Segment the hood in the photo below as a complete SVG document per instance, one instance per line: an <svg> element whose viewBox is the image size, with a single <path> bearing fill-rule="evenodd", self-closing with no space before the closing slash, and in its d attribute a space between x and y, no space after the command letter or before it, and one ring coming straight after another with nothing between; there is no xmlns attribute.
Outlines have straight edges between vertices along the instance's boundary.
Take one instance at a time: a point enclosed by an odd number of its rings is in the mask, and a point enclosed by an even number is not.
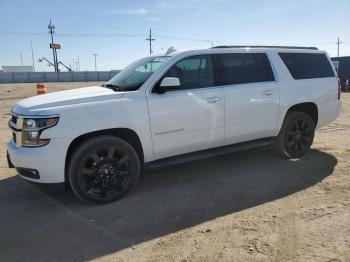
<svg viewBox="0 0 350 262"><path fill-rule="evenodd" d="M55 92L47 94L35 96L19 101L12 109L13 112L20 115L46 115L51 113L58 110L54 110L61 107L71 106L93 102L103 101L118 98L123 94L110 89L98 86L94 86L92 87L87 87L63 91Z"/></svg>

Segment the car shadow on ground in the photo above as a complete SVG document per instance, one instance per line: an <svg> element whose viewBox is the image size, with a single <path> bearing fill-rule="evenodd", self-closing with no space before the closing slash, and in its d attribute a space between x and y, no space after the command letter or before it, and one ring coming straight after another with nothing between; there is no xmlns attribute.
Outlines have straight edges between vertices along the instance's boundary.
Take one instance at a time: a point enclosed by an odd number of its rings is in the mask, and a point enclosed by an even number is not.
<svg viewBox="0 0 350 262"><path fill-rule="evenodd" d="M314 149L302 159L292 161L277 156L265 147L169 167L145 170L145 174L141 179L135 189L121 201L101 206L87 205L77 200L71 191L65 191L63 185L37 185L26 182L17 177L0 180L0 261L25 260L33 261L62 260L67 261L88 260L119 251L124 248L187 228L232 213L273 201L313 186L331 174L337 163L336 157Z"/></svg>

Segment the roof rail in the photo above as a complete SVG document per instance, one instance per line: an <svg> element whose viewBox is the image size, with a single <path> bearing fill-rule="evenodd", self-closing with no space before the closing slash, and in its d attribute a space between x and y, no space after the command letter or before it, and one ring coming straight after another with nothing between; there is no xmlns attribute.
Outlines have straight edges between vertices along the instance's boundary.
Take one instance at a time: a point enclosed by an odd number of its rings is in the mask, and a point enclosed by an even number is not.
<svg viewBox="0 0 350 262"><path fill-rule="evenodd" d="M251 45L247 46L243 45L235 45L231 46L224 45L220 46L217 46L213 47L214 49L219 48L270 48L287 49L297 49L314 50L318 50L318 48L314 47L310 47L292 46L267 46Z"/></svg>

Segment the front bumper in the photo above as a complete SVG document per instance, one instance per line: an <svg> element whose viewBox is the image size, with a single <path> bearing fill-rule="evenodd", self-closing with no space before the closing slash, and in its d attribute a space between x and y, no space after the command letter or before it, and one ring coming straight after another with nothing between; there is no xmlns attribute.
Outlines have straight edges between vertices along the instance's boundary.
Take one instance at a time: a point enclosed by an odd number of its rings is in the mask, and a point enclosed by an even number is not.
<svg viewBox="0 0 350 262"><path fill-rule="evenodd" d="M10 156L7 150L7 154L6 158L7 156L8 167L11 168L15 168L10 158Z"/></svg>
<svg viewBox="0 0 350 262"><path fill-rule="evenodd" d="M51 139L50 143L44 146L34 148L30 148L24 147L17 148L15 143L12 139L8 144L9 164L12 163L14 167L18 170L19 175L24 179L35 182L42 183L57 183L64 182L65 178L64 174L65 168L65 160L68 147L71 141L70 139L61 138L59 139ZM39 178L31 178L28 176L23 176L20 171L24 169L27 170L36 170L40 174Z"/></svg>

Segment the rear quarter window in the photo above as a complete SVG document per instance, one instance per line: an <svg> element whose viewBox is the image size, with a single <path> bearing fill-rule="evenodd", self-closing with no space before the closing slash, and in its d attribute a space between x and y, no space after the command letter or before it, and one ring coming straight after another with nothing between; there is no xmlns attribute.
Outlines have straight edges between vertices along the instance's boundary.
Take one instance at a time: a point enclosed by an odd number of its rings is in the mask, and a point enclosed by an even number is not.
<svg viewBox="0 0 350 262"><path fill-rule="evenodd" d="M275 80L270 63L265 53L231 53L227 54L221 54L217 55L221 61L218 71L220 72L222 85L245 84L249 83L266 82L273 81Z"/></svg>
<svg viewBox="0 0 350 262"><path fill-rule="evenodd" d="M328 59L325 54L301 53L279 53L279 55L291 74L294 79L307 79L320 78L335 77L334 72Z"/></svg>

